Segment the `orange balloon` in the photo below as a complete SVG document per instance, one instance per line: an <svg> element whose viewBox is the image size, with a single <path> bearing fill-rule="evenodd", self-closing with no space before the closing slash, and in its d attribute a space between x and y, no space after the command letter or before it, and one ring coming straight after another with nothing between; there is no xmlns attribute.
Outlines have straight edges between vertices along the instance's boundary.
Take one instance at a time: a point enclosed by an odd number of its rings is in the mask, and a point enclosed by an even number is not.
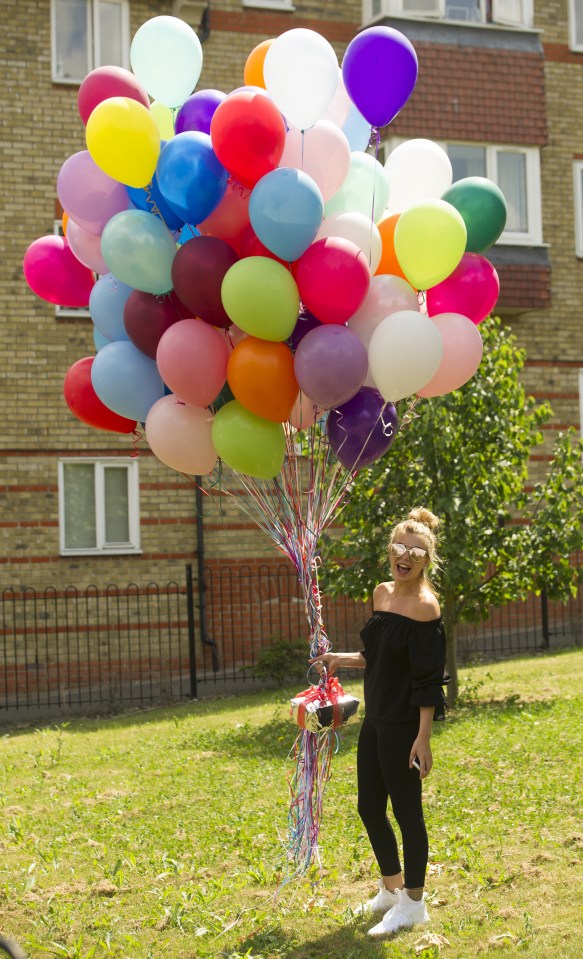
<svg viewBox="0 0 583 959"><path fill-rule="evenodd" d="M375 275L384 274L389 274L398 276L404 279L407 279L400 266L394 250L394 233L400 214L394 214L376 223L381 236L382 246L382 255Z"/></svg>
<svg viewBox="0 0 583 959"><path fill-rule="evenodd" d="M247 409L256 415L268 420L280 423L288 420L298 395L299 389L294 373L293 353L285 343L269 341L248 335L236 345L229 358L227 369L227 381L236 399Z"/></svg>
<svg viewBox="0 0 583 959"><path fill-rule="evenodd" d="M63 235L66 236L68 220L69 220L69 215L65 212L64 211L62 218L62 225Z"/></svg>
<svg viewBox="0 0 583 959"><path fill-rule="evenodd" d="M253 49L249 55L245 64L244 71L244 81L246 85L266 88L263 73L263 67L265 58L274 38L262 42Z"/></svg>

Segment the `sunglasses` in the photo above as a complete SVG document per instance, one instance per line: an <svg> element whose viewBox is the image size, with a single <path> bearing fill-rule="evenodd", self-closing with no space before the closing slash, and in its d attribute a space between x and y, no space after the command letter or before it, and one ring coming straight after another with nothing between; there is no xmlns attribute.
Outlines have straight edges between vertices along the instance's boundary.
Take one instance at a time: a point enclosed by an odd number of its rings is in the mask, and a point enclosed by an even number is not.
<svg viewBox="0 0 583 959"><path fill-rule="evenodd" d="M397 558L401 558L407 553L409 554L411 561L415 564L422 562L428 554L426 550L420 547L414 547L408 548L403 543L391 543L389 548L392 555Z"/></svg>

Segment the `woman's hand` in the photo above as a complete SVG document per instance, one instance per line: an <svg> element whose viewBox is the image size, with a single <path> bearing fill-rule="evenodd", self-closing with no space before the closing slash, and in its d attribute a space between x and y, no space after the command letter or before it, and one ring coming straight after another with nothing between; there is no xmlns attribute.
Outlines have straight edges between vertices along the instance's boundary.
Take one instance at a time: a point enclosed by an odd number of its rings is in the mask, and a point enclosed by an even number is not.
<svg viewBox="0 0 583 959"><path fill-rule="evenodd" d="M325 667L328 675L332 675L339 666L341 658L338 654L330 652L315 657L309 660L310 664L316 667L321 676Z"/></svg>
<svg viewBox="0 0 583 959"><path fill-rule="evenodd" d="M420 770L419 774L421 779L427 778L432 768L433 762L432 753L429 740L418 736L412 747L409 759L409 767L413 769L413 760L415 757L418 759Z"/></svg>

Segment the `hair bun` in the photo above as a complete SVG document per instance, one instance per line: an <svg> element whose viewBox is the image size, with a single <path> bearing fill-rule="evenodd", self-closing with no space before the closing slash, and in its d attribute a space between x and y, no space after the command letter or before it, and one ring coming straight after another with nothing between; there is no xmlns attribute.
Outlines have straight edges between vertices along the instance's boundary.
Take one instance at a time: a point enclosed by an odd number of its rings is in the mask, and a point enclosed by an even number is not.
<svg viewBox="0 0 583 959"><path fill-rule="evenodd" d="M424 525L429 529L433 531L433 530L437 529L440 524L439 518L429 510L423 507L419 507L409 511L408 518Z"/></svg>

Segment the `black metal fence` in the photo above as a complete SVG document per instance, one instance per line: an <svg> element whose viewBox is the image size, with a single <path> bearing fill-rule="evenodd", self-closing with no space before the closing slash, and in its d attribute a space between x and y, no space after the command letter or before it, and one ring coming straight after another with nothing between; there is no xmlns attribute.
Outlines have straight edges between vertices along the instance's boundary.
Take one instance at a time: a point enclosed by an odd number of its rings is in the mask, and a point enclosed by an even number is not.
<svg viewBox="0 0 583 959"><path fill-rule="evenodd" d="M187 566L183 583L87 587L5 589L0 596L0 723L94 713L229 693L258 686L252 670L262 649L278 638L289 641L307 638L304 604L295 572L287 565L258 564L204 569L204 582L195 586L191 566ZM539 596L492 611L487 622L459 628L458 647L461 664L474 659L491 659L579 644L583 641L583 590L566 605L548 602ZM359 631L372 607L346 598L323 598L323 616L329 636L336 650L358 649Z"/></svg>

